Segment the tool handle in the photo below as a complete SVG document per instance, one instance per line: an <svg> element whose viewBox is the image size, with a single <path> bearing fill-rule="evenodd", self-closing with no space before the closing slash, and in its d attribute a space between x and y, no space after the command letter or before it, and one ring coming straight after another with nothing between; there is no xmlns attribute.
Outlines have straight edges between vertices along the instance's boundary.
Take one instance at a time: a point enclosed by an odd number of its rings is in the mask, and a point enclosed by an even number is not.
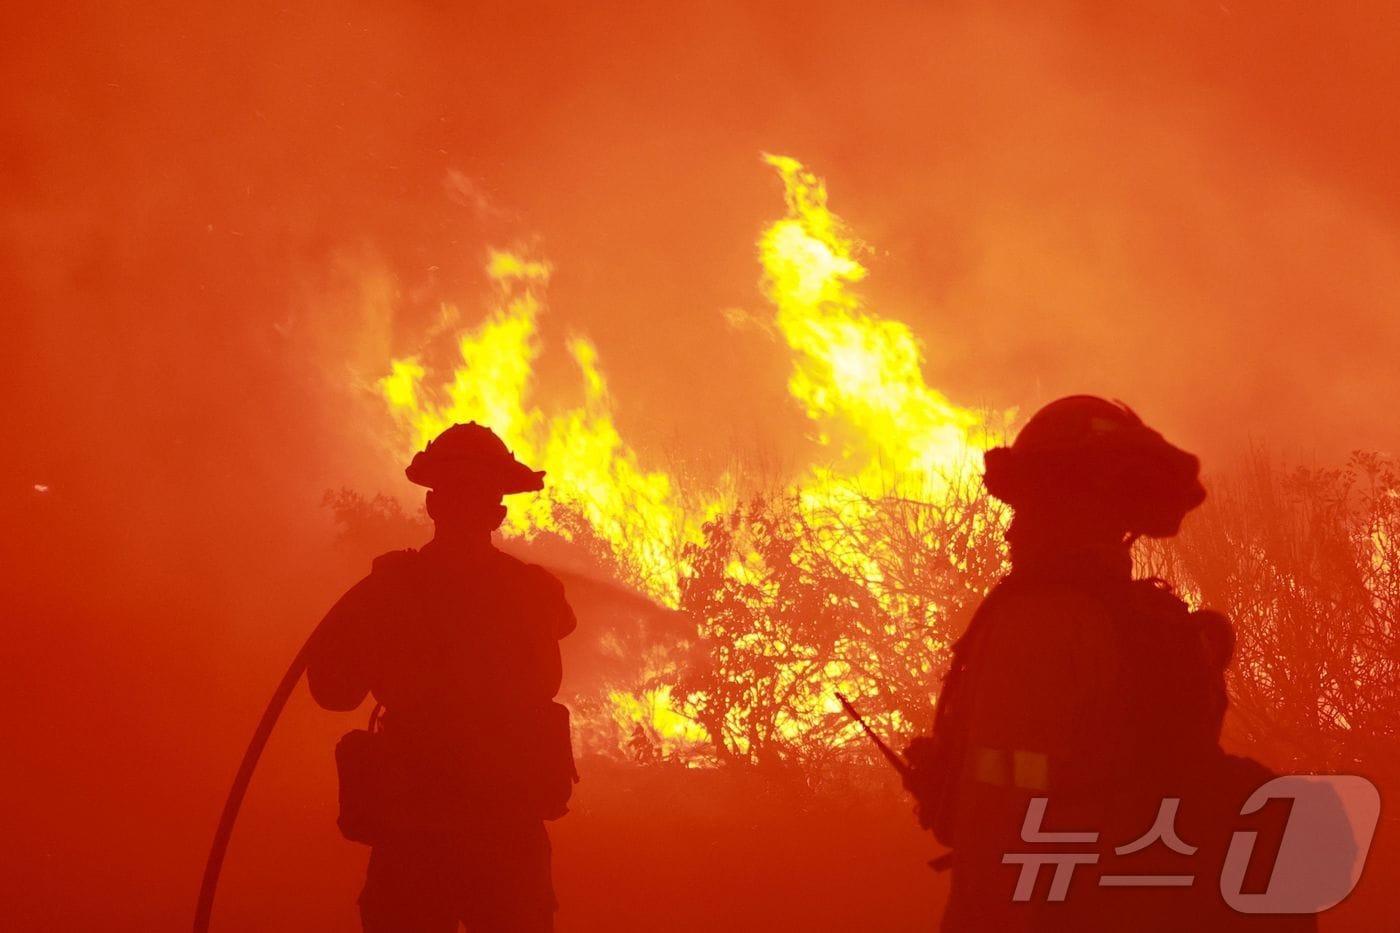
<svg viewBox="0 0 1400 933"><path fill-rule="evenodd" d="M838 691L835 695L845 711L863 730L877 748L881 754L902 776L906 776L910 773L911 769L907 761L890 747L878 736L864 719L845 695Z"/></svg>

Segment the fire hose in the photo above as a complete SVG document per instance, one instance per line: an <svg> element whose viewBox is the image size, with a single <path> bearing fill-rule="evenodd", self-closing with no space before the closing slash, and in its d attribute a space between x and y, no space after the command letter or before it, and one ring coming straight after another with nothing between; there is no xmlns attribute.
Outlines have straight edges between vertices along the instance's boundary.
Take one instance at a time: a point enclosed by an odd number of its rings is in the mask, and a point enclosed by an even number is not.
<svg viewBox="0 0 1400 933"><path fill-rule="evenodd" d="M235 823L255 769L275 725L306 668L309 649L320 629L319 624L299 650L271 697L251 738L229 791L214 835L202 878L193 927L194 933L205 933L209 930L214 899L223 863ZM874 743L881 754L902 776L909 772L909 764L878 736L845 696L838 692L837 697L844 709Z"/></svg>
<svg viewBox="0 0 1400 933"><path fill-rule="evenodd" d="M270 699L250 740L227 796L206 863L197 903L193 927L194 933L208 933L214 900L222 866L235 823L254 771L274 727L307 666L309 649L320 629L320 623L296 655Z"/></svg>
<svg viewBox="0 0 1400 933"><path fill-rule="evenodd" d="M213 905L222 867L235 823L255 769L274 727L307 666L310 648L325 623L324 619L312 632L294 658L270 699L250 740L228 794L213 839L203 875L193 926L194 933L205 933L209 930ZM606 580L600 580L578 572L542 564L553 575L564 582L570 592L593 593L606 599L611 606L632 611L668 612L646 598Z"/></svg>

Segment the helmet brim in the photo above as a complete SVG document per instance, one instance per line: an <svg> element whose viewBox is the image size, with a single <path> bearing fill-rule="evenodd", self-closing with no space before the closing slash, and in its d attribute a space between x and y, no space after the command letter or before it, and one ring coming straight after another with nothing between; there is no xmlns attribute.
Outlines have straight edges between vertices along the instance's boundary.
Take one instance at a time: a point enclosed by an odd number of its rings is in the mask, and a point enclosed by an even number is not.
<svg viewBox="0 0 1400 933"><path fill-rule="evenodd" d="M506 463L485 466L474 460L429 460L421 453L416 455L404 473L411 483L431 489L440 490L467 488L487 489L501 495L508 495L542 491L545 471L537 471L514 459Z"/></svg>

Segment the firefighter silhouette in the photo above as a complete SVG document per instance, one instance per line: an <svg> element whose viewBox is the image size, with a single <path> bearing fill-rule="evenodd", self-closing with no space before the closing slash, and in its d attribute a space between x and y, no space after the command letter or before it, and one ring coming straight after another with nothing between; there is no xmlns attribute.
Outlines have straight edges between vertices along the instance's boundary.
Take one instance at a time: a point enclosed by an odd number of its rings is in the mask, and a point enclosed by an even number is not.
<svg viewBox="0 0 1400 933"><path fill-rule="evenodd" d="M340 827L346 837L373 846L359 908L364 931L453 931L462 923L469 931L552 931L555 906L545 821L563 816L575 777L566 709L553 702L562 676L558 643L576 624L559 581L542 568L510 557L493 546L492 535L505 518L503 495L541 490L544 475L521 464L490 429L471 422L450 427L414 457L405 475L427 489L427 510L436 527L433 539L420 549L387 553L374 561L372 572L337 601L312 644L307 676L315 701L329 710L354 710L371 694L377 704L369 728L348 733L335 750L340 780Z"/></svg>
<svg viewBox="0 0 1400 933"><path fill-rule="evenodd" d="M1238 914L1226 907L1217 888L1221 861L1240 803L1272 775L1258 763L1223 754L1218 741L1227 701L1223 674L1233 651L1233 629L1223 614L1192 610L1158 580L1134 580L1131 546L1139 536L1175 536L1185 515L1204 500L1196 457L1168 443L1125 406L1088 395L1055 400L1032 417L1011 445L985 453L985 485L1014 511L1007 533L1012 568L984 600L957 645L937 703L934 734L909 746L906 782L918 801L920 821L950 848L951 890L942 928L946 931L1214 930L1256 925L1314 930L1313 918L1275 920ZM1025 875L1026 861L1058 847L1072 858L1058 893L1049 865L1039 877ZM1164 829L1154 846L1150 831Z"/></svg>

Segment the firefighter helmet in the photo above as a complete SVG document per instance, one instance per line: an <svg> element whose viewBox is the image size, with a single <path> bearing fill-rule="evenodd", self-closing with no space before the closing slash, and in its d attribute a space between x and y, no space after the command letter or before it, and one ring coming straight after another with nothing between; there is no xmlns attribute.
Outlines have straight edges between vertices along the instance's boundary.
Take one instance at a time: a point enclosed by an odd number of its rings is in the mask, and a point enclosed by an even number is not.
<svg viewBox="0 0 1400 933"><path fill-rule="evenodd" d="M1122 522L1126 531L1152 537L1174 536L1184 516L1204 500L1205 492L1199 481L1199 461L1195 456L1168 443L1161 434L1151 429L1126 405L1093 396L1074 395L1049 403L1034 415L1021 430L1012 445L986 451L984 480L989 492L1017 510L1058 502L1107 511Z"/></svg>
<svg viewBox="0 0 1400 933"><path fill-rule="evenodd" d="M537 491L543 488L544 471L534 471L519 461L491 429L475 422L455 424L445 430L413 458L404 473L412 483L432 489L474 486L504 495Z"/></svg>

